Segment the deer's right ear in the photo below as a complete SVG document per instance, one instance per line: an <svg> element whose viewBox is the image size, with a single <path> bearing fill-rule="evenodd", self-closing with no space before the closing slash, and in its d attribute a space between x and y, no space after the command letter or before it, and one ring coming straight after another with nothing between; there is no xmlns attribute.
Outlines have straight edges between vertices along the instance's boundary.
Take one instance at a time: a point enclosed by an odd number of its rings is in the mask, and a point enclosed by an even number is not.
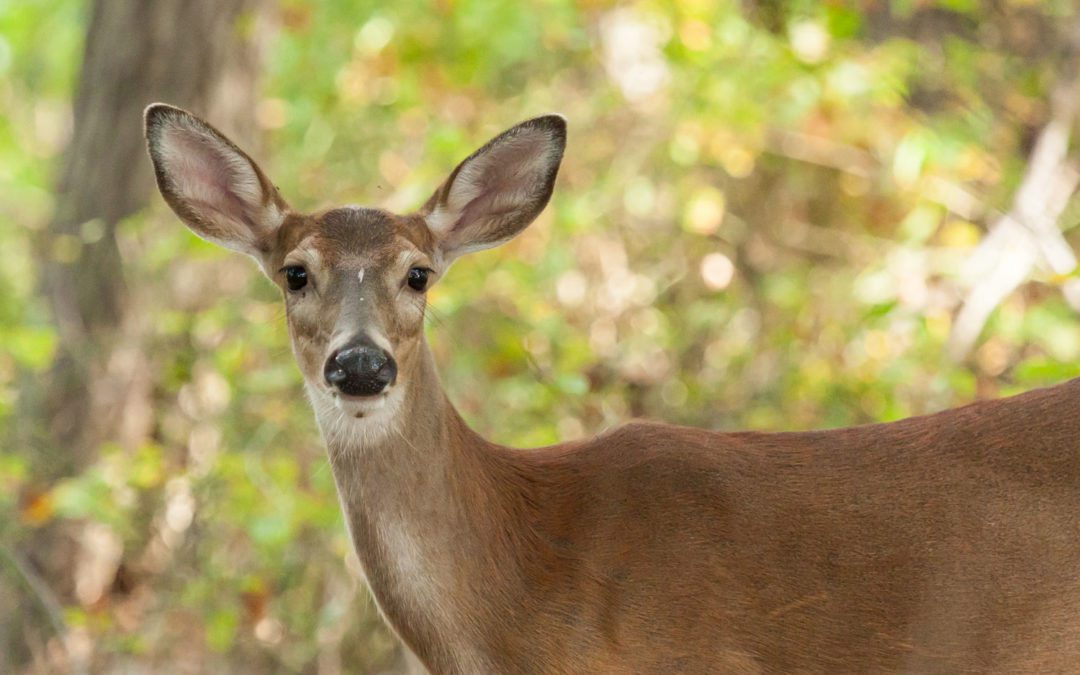
<svg viewBox="0 0 1080 675"><path fill-rule="evenodd" d="M283 221L288 207L275 188L249 156L209 124L184 110L156 102L145 110L145 132L159 190L173 211L199 236L212 242L262 259L272 246L274 233Z"/></svg>

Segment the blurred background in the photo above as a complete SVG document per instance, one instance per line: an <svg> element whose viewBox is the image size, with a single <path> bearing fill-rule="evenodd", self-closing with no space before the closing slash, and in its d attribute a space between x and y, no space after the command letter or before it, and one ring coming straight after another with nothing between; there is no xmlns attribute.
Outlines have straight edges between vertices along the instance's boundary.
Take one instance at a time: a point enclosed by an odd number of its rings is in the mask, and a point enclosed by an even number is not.
<svg viewBox="0 0 1080 675"><path fill-rule="evenodd" d="M251 151L298 210L353 202L405 211L418 206L460 159L501 129L532 115L559 110L570 120L569 148L554 199L539 221L512 244L462 260L430 296L429 337L450 395L475 429L502 443L527 446L583 437L637 416L720 429L798 430L897 419L1080 375L1078 154L1072 141L1080 99L1080 19L1069 0L699 0L616 2L605 0L325 0L19 0L0 3L0 564L0 671L18 673L372 673L399 670L402 659L363 586L343 525L324 453L290 353L279 295L247 259L219 250L189 234L154 192L139 119L145 104L160 99L201 113Z"/></svg>

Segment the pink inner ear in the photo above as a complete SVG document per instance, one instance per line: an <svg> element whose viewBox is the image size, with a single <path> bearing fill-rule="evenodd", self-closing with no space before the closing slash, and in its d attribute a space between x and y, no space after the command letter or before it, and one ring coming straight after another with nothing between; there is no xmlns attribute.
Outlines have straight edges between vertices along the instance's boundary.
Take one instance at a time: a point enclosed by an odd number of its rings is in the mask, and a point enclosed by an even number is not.
<svg viewBox="0 0 1080 675"><path fill-rule="evenodd" d="M259 203L260 188L257 176L246 160L223 142L198 130L173 127L164 131L161 142L170 181L178 196L197 212L213 211L217 216L256 227L251 217ZM215 220L214 214L203 214Z"/></svg>
<svg viewBox="0 0 1080 675"><path fill-rule="evenodd" d="M498 218L521 209L527 209L543 188L545 176L550 167L550 150L547 135L524 133L519 137L506 140L483 155L474 159L472 165L465 168L457 180L461 185L455 185L450 197L452 208L456 201L460 215L450 232L482 218Z"/></svg>

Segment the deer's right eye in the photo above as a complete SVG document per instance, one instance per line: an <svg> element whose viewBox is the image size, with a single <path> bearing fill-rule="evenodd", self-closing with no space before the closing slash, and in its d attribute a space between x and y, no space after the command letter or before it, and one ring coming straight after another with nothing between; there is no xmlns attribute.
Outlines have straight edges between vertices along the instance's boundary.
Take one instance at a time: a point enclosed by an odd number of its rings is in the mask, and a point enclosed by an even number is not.
<svg viewBox="0 0 1080 675"><path fill-rule="evenodd" d="M307 270L302 266L294 265L284 268L286 283L290 291L298 291L304 288L308 282L308 275Z"/></svg>

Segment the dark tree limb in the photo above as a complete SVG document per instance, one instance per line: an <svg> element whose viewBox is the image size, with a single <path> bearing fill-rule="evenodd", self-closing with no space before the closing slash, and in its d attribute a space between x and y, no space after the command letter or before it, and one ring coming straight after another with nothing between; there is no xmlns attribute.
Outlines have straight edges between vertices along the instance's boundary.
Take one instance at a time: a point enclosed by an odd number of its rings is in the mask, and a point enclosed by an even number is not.
<svg viewBox="0 0 1080 675"><path fill-rule="evenodd" d="M149 204L153 181L142 134L142 109L153 101L164 100L208 115L250 147L256 98L266 0L94 0L89 9L89 25L73 112L74 132L58 172L55 213L35 245L42 264L40 285L60 340L52 369L42 379L26 374L20 382L17 422L6 443L30 459L33 475L48 483L79 472L95 460L101 441L119 438L134 409L150 410L152 383L143 353L136 284L126 278L117 225ZM73 601L73 575L81 557L93 553L81 549L73 524L54 522L28 532L12 549L61 603ZM5 629L0 636L0 648L10 665L32 658L29 647ZM0 608L0 626L19 624L18 616ZM10 574L1 574L0 581L24 592ZM141 432L145 437L152 417L145 413Z"/></svg>
<svg viewBox="0 0 1080 675"><path fill-rule="evenodd" d="M109 373L108 358L129 321L129 297L116 236L116 225L148 204L153 182L141 134L141 112L150 101L163 100L212 114L234 126L242 114L251 122L259 57L254 26L261 0L163 0L132 2L97 1L93 5L80 80L74 108L74 133L59 176L55 215L39 245L43 261L42 284L60 336L60 352L39 405L45 412L44 442L56 455L50 465L61 475L78 468L117 421L117 413L125 398L116 388L123 389L131 374Z"/></svg>

